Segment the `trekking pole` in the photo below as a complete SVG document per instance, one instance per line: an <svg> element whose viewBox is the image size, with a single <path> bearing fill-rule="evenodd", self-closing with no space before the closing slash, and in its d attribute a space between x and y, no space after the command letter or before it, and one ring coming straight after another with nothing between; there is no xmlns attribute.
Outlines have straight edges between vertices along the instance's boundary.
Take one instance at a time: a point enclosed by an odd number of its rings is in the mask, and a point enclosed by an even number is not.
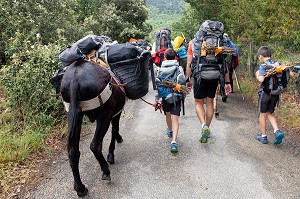
<svg viewBox="0 0 300 199"><path fill-rule="evenodd" d="M242 92L242 91L238 77L235 69L233 67L233 70L236 80L238 88L241 92L243 100L244 100L244 96Z"/></svg>

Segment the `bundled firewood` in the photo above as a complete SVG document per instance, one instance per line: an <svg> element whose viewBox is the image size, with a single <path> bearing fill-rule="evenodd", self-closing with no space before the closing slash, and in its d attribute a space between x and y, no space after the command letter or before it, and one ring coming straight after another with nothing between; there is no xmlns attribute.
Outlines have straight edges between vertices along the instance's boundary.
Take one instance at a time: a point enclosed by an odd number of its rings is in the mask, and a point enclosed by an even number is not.
<svg viewBox="0 0 300 199"><path fill-rule="evenodd" d="M235 50L235 48L231 48L226 46L223 46L222 49L222 54L233 55Z"/></svg>
<svg viewBox="0 0 300 199"><path fill-rule="evenodd" d="M220 47L214 46L205 46L205 49L207 53L211 54L216 53L216 54L220 53L230 55L234 54L235 49L233 48L232 48L225 46Z"/></svg>
<svg viewBox="0 0 300 199"><path fill-rule="evenodd" d="M277 73L282 73L282 71L284 71L288 69L288 68L292 68L294 66L292 65L287 65L284 64L268 69L265 70L265 77L268 77Z"/></svg>
<svg viewBox="0 0 300 199"><path fill-rule="evenodd" d="M162 83L163 86L166 87L172 88L174 91L174 88L178 88L179 90L179 92L181 92L186 95L187 94L189 94L189 91L187 87L183 85L176 84L176 83L167 79L164 79Z"/></svg>

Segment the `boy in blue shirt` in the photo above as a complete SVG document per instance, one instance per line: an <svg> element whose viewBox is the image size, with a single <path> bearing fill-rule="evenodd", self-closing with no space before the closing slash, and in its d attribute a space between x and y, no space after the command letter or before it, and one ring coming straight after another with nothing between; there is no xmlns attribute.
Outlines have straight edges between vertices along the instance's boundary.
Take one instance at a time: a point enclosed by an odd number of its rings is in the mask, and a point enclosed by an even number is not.
<svg viewBox="0 0 300 199"><path fill-rule="evenodd" d="M276 62L271 59L272 53L270 48L266 46L259 47L257 54L259 59L262 64L259 69L256 73L256 78L261 84L259 95L259 100L258 104L259 110L259 121L261 132L255 136L257 140L264 144L268 143L266 132L266 119L268 119L274 131L274 139L273 143L278 144L282 143L282 139L284 138L284 133L279 130L276 118L273 114L275 110L276 105L279 100L279 95L272 95L269 85L269 81L272 76L266 77L265 75L266 65L272 65Z"/></svg>
<svg viewBox="0 0 300 199"><path fill-rule="evenodd" d="M179 128L179 118L181 110L181 102L184 97L183 94L170 93L164 100L162 97L162 93L160 93L158 88L155 97L156 102L155 106L161 103L164 112L167 125L167 129L166 131L169 138L172 138L170 151L173 153L177 153L178 151L177 142L176 142L178 134ZM177 60L175 60L176 52L172 48L168 48L164 53L164 60L161 65L157 72L156 84L158 86L162 84L162 81L158 77L163 74L167 74L168 77L173 76L176 72L177 76L176 79L179 84L184 85L186 84L185 79L183 68L179 64Z"/></svg>

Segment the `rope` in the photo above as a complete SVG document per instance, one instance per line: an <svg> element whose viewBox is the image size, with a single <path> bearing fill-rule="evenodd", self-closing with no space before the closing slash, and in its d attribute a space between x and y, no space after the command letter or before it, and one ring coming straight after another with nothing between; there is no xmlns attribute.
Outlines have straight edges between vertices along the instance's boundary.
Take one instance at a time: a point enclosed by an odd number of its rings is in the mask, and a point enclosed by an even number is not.
<svg viewBox="0 0 300 199"><path fill-rule="evenodd" d="M147 101L141 97L140 99L146 103L154 107L156 112L158 110L159 110L161 114L162 112L162 108L161 103L153 104Z"/></svg>

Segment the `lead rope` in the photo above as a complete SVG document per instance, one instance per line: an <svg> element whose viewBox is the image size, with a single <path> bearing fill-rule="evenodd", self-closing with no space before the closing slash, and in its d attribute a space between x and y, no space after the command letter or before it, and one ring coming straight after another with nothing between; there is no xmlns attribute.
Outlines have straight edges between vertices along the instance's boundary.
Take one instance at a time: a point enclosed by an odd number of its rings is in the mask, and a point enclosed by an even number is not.
<svg viewBox="0 0 300 199"><path fill-rule="evenodd" d="M147 101L141 97L140 99L146 103L154 107L156 112L157 110L161 111L159 112L162 113L162 107L160 103L159 103L156 105L151 103Z"/></svg>

